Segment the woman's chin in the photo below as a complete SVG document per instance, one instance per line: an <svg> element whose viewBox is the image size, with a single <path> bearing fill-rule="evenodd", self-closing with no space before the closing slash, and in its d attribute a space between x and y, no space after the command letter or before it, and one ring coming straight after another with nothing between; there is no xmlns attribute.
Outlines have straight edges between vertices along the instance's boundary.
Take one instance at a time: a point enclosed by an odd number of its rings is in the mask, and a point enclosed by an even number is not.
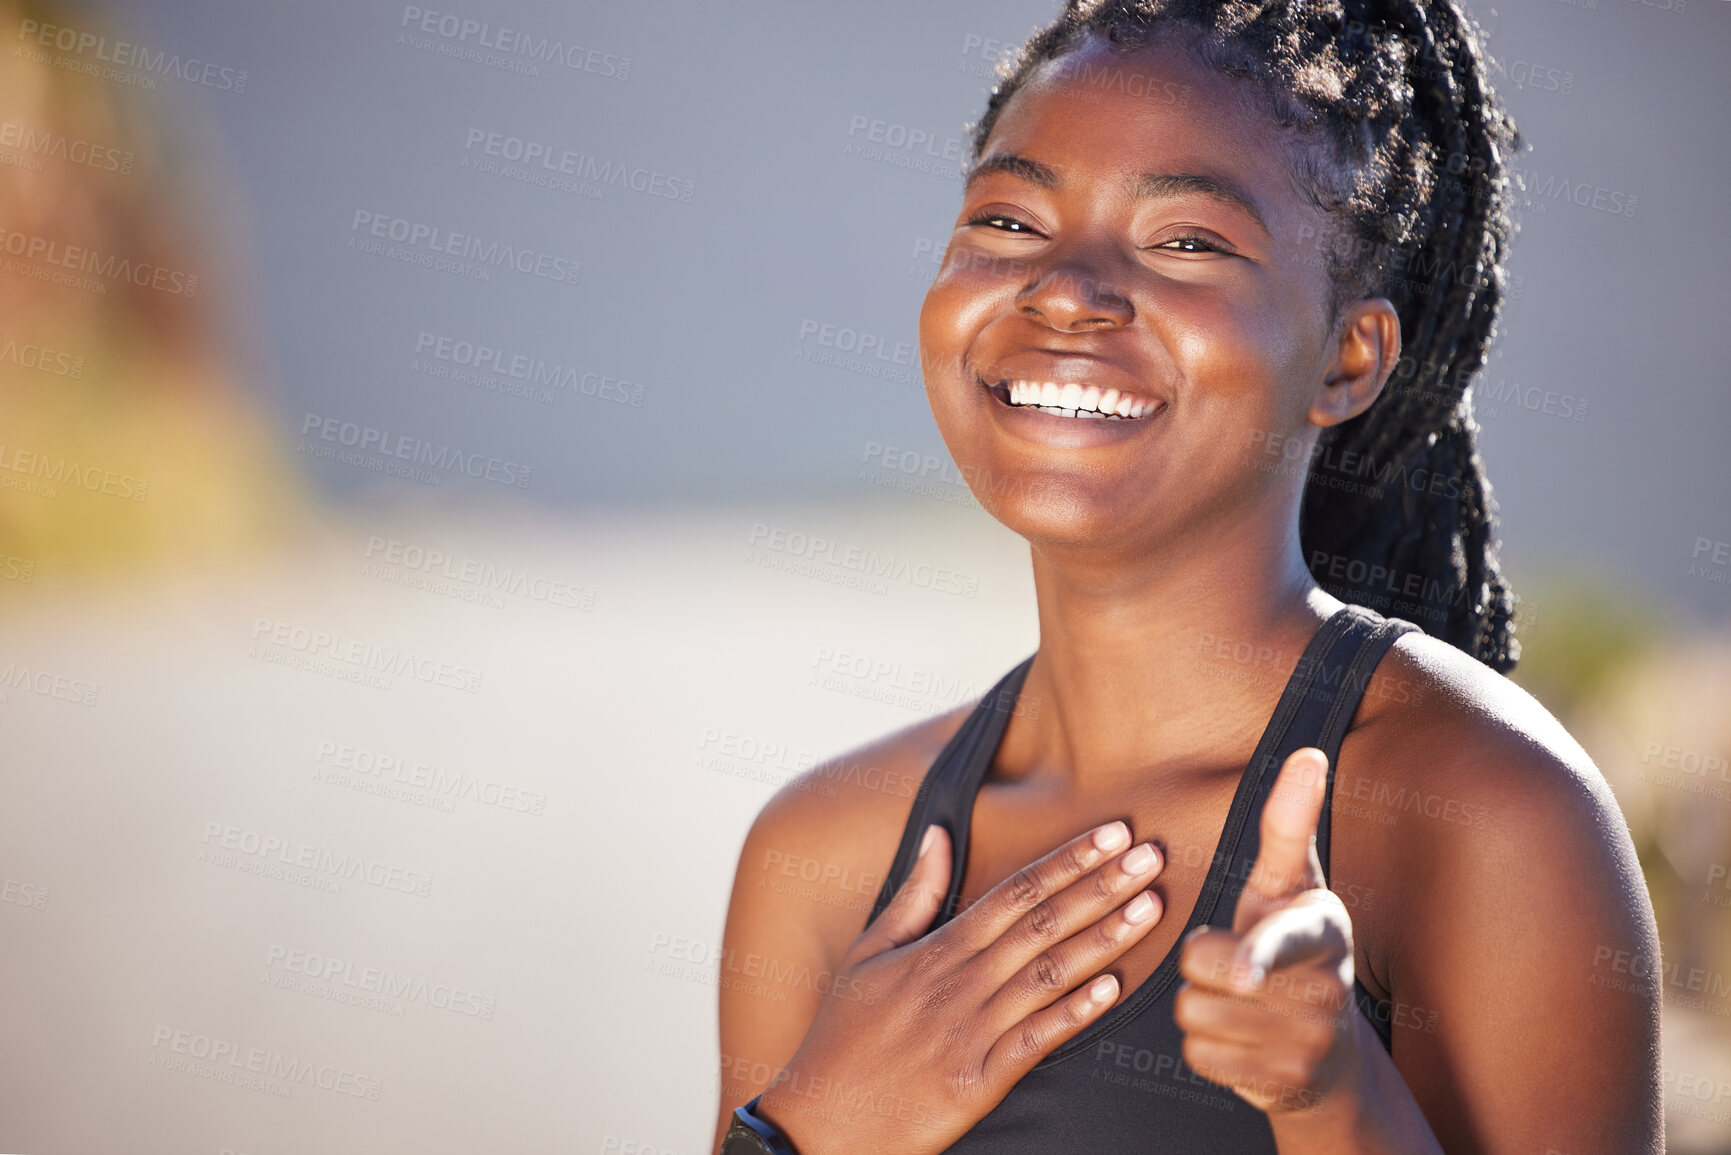
<svg viewBox="0 0 1731 1155"><path fill-rule="evenodd" d="M1107 501L1083 487L1050 483L1043 485L1031 484L1019 493L974 493L984 509L1003 525L1031 543L1100 548L1123 547L1142 537L1144 517L1129 510L1122 501Z"/></svg>

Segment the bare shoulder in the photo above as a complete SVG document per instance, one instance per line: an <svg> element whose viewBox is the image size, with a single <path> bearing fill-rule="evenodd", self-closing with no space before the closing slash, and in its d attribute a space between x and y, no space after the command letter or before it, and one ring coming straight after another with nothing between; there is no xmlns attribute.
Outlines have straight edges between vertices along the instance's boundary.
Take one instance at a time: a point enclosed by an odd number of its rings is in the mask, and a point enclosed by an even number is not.
<svg viewBox="0 0 1731 1155"><path fill-rule="evenodd" d="M904 728L805 771L776 792L757 815L741 849L726 916L719 981L720 1101L715 1136L718 1145L732 1109L760 1093L801 1044L824 996L844 991L836 964L861 931L895 855L900 836L929 767L966 718L971 705Z"/></svg>
<svg viewBox="0 0 1731 1155"><path fill-rule="evenodd" d="M1425 633L1402 635L1383 660L1369 686L1360 724L1352 734L1354 760L1366 773L1397 789L1402 786L1440 796L1426 806L1447 811L1446 822L1516 838L1539 834L1559 821L1590 819L1596 823L1607 807L1614 814L1617 806L1603 775L1563 725L1525 689L1453 646ZM1459 811L1470 803L1471 814Z"/></svg>
<svg viewBox="0 0 1731 1155"><path fill-rule="evenodd" d="M1376 990L1404 972L1407 979L1447 958L1438 941L1483 933L1503 937L1497 927L1527 927L1532 941L1570 952L1570 964L1589 972L1607 957L1657 950L1651 905L1625 818L1602 773L1559 721L1524 689L1449 644L1419 632L1397 640L1369 682L1358 718L1340 749L1332 808L1331 875L1343 884L1387 896L1355 920L1365 929L1362 944Z"/></svg>
<svg viewBox="0 0 1731 1155"><path fill-rule="evenodd" d="M1659 949L1652 908L1624 817L1601 772L1556 718L1521 687L1444 642L1416 632L1401 637L1376 670L1336 768L1332 857L1340 880L1383 890L1373 909L1352 916L1373 975L1394 1008L1394 1059L1447 1150L1651 1150L1658 1131L1658 989L1630 975L1654 973Z"/></svg>
<svg viewBox="0 0 1731 1155"><path fill-rule="evenodd" d="M803 901L784 906L785 915L809 924L835 958L857 937L889 871L915 799L932 764L972 710L972 703L900 729L814 766L783 785L763 807L749 832L739 865L740 875L775 893Z"/></svg>

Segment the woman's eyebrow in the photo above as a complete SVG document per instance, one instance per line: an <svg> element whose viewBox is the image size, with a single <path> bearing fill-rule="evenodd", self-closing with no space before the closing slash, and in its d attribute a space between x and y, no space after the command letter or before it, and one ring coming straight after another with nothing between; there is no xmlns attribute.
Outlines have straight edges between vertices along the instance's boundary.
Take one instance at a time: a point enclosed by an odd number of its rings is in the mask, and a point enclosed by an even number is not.
<svg viewBox="0 0 1731 1155"><path fill-rule="evenodd" d="M1047 189L1057 189L1061 184L1061 179L1055 170L1041 163L1016 154L998 153L982 159L971 169L964 186L964 192L979 179L991 173L1002 172L1010 174Z"/></svg>
<svg viewBox="0 0 1731 1155"><path fill-rule="evenodd" d="M1165 199L1186 195L1199 195L1240 210L1250 217L1265 233L1269 232L1265 219L1250 197L1230 182L1218 177L1192 173L1144 173L1130 179L1131 193L1138 198ZM1049 190L1062 188L1062 177L1052 167L1026 157L1009 153L997 153L980 160L969 173L963 192L977 180L989 174L1003 172Z"/></svg>
<svg viewBox="0 0 1731 1155"><path fill-rule="evenodd" d="M1133 192L1139 198L1163 199L1186 195L1199 195L1241 210L1253 220L1265 234L1269 232L1267 224L1253 201L1248 195L1226 180L1208 175L1187 173L1143 173L1133 179Z"/></svg>

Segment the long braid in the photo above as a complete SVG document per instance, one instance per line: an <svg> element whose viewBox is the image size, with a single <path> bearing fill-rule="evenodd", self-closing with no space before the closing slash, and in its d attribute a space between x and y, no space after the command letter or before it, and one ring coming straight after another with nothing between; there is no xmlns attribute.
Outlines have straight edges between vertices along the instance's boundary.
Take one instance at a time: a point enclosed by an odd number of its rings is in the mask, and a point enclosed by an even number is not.
<svg viewBox="0 0 1731 1155"><path fill-rule="evenodd" d="M1321 244L1334 287L1333 307L1369 294L1387 296L1400 314L1404 355L1380 398L1361 416L1320 432L1301 506L1301 539L1313 576L1339 597L1411 617L1431 633L1504 673L1516 663L1512 595L1498 565L1493 497L1477 449L1469 385L1485 364L1506 284L1505 259L1512 232L1504 164L1519 136L1491 91L1476 33L1451 0L1073 0L1056 21L1035 33L1010 62L972 133L972 159L977 161L1003 107L1040 64L1060 57L1097 34L1123 53L1147 45L1161 27L1176 28L1197 57L1224 74L1250 83L1279 123L1297 130L1302 145L1291 157L1302 187L1338 226Z"/></svg>

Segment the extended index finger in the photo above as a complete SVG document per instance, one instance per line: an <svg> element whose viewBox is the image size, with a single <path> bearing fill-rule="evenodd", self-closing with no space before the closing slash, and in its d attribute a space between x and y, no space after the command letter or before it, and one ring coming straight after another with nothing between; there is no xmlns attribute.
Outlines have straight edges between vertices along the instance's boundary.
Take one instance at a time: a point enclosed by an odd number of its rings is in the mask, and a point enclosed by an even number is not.
<svg viewBox="0 0 1731 1155"><path fill-rule="evenodd" d="M1014 872L954 919L955 933L976 952L992 944L1021 917L1130 845L1130 833L1124 821L1113 821L1074 838L1033 863Z"/></svg>

